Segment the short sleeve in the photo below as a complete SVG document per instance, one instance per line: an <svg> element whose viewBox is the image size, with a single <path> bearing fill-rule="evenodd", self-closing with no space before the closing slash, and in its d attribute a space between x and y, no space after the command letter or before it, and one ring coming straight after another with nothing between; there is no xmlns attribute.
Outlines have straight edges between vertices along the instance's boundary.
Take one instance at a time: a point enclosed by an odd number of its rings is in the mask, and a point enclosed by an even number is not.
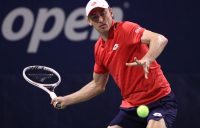
<svg viewBox="0 0 200 128"><path fill-rule="evenodd" d="M98 74L103 74L108 72L108 71L105 67L101 66L96 63L94 65L94 72Z"/></svg>
<svg viewBox="0 0 200 128"><path fill-rule="evenodd" d="M124 27L125 30L127 35L129 35L127 37L127 41L131 43L135 43L133 44L140 43L141 42L141 38L145 29L143 28L139 25L135 23L129 22L125 22Z"/></svg>

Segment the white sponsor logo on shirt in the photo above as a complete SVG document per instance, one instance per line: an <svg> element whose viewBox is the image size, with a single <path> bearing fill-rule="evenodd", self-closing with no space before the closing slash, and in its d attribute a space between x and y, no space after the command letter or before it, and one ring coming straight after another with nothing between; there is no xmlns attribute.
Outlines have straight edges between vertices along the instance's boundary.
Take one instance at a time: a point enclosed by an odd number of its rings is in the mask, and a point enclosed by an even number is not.
<svg viewBox="0 0 200 128"><path fill-rule="evenodd" d="M139 33L142 28L140 27L138 27L135 31L135 33Z"/></svg>
<svg viewBox="0 0 200 128"><path fill-rule="evenodd" d="M162 117L162 114L160 113L154 113L153 116Z"/></svg>
<svg viewBox="0 0 200 128"><path fill-rule="evenodd" d="M113 48L113 51L118 49L119 48L119 44L115 44Z"/></svg>

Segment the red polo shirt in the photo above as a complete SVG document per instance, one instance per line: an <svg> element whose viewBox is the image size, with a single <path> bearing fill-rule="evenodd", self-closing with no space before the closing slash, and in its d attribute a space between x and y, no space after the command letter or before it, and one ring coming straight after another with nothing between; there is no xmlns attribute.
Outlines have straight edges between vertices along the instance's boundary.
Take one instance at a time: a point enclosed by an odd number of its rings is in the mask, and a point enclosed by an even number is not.
<svg viewBox="0 0 200 128"><path fill-rule="evenodd" d="M114 22L109 32L109 38L105 43L101 37L98 40L95 45L95 59L94 72L100 74L109 72L120 89L121 90L121 94L123 98L121 106L126 108L136 106L143 104L148 104L157 100L166 95L170 93L171 89L169 84L164 75L161 69L159 64L155 61L151 63L147 80L144 76L144 71L142 66L126 66L125 63L134 61L134 57L140 59L147 53L148 49L147 45L141 43L141 37L145 29L136 24L131 22L126 21L124 22L117 22L119 23Z"/></svg>

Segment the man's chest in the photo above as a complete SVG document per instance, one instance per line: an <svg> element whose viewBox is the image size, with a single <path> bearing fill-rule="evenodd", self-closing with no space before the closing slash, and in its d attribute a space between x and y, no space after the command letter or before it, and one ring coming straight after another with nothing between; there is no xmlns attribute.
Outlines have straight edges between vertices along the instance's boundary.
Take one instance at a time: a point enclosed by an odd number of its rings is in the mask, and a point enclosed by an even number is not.
<svg viewBox="0 0 200 128"><path fill-rule="evenodd" d="M110 69L111 67L115 67L117 65L125 65L126 62L130 55L129 55L133 49L133 44L131 47L130 43L126 42L126 40L112 39L113 40L109 40L105 43L101 42L101 43L98 47L95 54L96 58L96 62L100 64L100 65L104 65L106 68Z"/></svg>

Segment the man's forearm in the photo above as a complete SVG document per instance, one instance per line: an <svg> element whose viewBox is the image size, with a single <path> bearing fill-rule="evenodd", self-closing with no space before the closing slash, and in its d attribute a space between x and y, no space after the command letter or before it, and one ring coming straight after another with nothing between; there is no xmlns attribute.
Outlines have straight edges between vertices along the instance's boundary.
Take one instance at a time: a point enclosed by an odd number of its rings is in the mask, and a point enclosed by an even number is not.
<svg viewBox="0 0 200 128"><path fill-rule="evenodd" d="M82 102L89 100L94 97L102 93L104 90L100 87L95 84L94 80L92 81L76 92L73 93L64 97L65 99L66 101L67 99L67 104L65 105L70 105Z"/></svg>
<svg viewBox="0 0 200 128"><path fill-rule="evenodd" d="M161 54L165 47L168 42L167 38L163 37L165 36L159 35L158 34L157 38L151 40L149 44L149 49L147 53L144 57L145 58L149 59L151 63L153 61Z"/></svg>

